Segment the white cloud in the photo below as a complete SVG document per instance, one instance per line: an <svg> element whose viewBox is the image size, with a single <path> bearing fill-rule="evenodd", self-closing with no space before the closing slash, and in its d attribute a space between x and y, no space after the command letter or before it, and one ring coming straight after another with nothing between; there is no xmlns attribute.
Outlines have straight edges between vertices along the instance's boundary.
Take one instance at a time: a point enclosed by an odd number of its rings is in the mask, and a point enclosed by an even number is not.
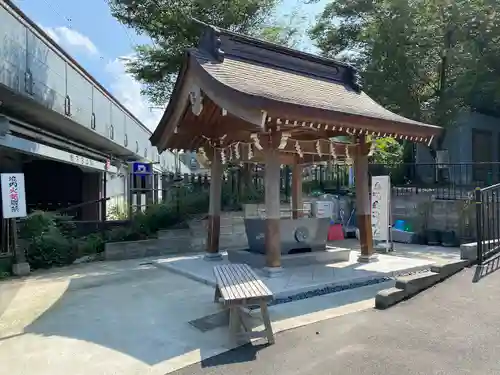
<svg viewBox="0 0 500 375"><path fill-rule="evenodd" d="M124 60L133 58L133 54L110 61L106 66L106 71L112 76L112 82L110 86L110 90L115 97L145 125L153 132L160 121L164 111L161 109L152 109L153 106L145 96L141 95L141 84L134 79L131 75L126 72ZM173 172L176 166L174 154L170 152L163 153L165 159L165 163L164 167ZM180 166L181 173L189 173L190 171L183 163Z"/></svg>
<svg viewBox="0 0 500 375"><path fill-rule="evenodd" d="M161 109L152 109L153 106L145 96L141 95L141 84L134 79L131 75L126 72L124 60L133 58L133 54L110 61L106 66L106 71L112 76L112 82L110 85L110 90L115 97L145 125L153 132L160 121L164 111ZM166 162L165 167L169 170L174 170L176 164L174 155L170 152L163 153ZM180 165L181 173L188 173L191 171L184 165Z"/></svg>
<svg viewBox="0 0 500 375"><path fill-rule="evenodd" d="M130 55L110 61L106 66L106 70L112 77L112 82L110 86L110 89L113 95L145 125L152 131L155 129L163 113L162 109L150 108L154 106L141 93L141 84L134 79L131 75L126 72L125 65L123 60L131 57Z"/></svg>
<svg viewBox="0 0 500 375"><path fill-rule="evenodd" d="M64 47L73 49L77 49L86 53L93 56L98 55L99 53L98 49L92 41L86 36L73 29L69 28L65 26L55 27L43 27L42 25L42 29L57 43Z"/></svg>

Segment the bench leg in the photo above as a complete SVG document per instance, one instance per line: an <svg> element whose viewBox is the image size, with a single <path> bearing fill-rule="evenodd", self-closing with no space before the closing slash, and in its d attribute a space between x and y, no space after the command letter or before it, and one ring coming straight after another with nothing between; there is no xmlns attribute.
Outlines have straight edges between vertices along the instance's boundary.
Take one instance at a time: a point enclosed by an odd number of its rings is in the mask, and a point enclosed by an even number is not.
<svg viewBox="0 0 500 375"><path fill-rule="evenodd" d="M237 337L241 331L242 326L241 323L238 309L240 308L238 307L230 307L229 310L229 325L230 333L233 337Z"/></svg>
<svg viewBox="0 0 500 375"><path fill-rule="evenodd" d="M218 286L215 287L214 302L217 303L218 303L220 298L221 298L221 295L220 290Z"/></svg>
<svg viewBox="0 0 500 375"><path fill-rule="evenodd" d="M271 324L268 309L267 303L265 301L261 301L263 302L260 302L260 307L264 324L267 338L269 344L274 344L275 342L274 335Z"/></svg>

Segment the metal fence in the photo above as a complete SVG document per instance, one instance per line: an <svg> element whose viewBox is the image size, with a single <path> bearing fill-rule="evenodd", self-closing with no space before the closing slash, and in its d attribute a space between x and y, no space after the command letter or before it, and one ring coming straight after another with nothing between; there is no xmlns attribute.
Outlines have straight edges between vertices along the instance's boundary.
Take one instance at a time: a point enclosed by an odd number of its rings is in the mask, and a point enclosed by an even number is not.
<svg viewBox="0 0 500 375"><path fill-rule="evenodd" d="M476 215L477 245L477 259L479 264L482 265L484 261L500 251L500 183L483 188L477 188L475 191Z"/></svg>
<svg viewBox="0 0 500 375"><path fill-rule="evenodd" d="M371 176L390 175L393 194L398 195L418 194L422 192L431 193L438 199L456 200L463 199L470 199L475 188L489 186L500 182L500 163L423 164L407 163L401 163L393 165L369 164L369 172ZM223 204L234 205L241 203L262 203L264 198L264 165L253 165L245 167L231 167L226 170L223 176ZM343 194L354 194L354 172L352 167L347 165L320 165L303 168L303 193L308 194L318 193ZM203 193L208 194L210 179L209 175L184 174L182 178L182 185L189 188L170 194L170 199L182 199L186 194ZM291 168L285 165L281 170L281 201L289 202L291 198ZM167 176L167 181L180 178L172 173Z"/></svg>

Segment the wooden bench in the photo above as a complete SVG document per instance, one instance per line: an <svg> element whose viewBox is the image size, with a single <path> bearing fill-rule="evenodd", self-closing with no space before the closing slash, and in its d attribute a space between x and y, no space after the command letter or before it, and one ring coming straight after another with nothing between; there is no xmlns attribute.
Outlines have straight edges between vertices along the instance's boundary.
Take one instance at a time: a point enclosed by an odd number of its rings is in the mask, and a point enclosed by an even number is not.
<svg viewBox="0 0 500 375"><path fill-rule="evenodd" d="M269 316L267 303L273 299L273 294L248 265L244 264L229 264L214 267L214 272L216 283L214 302L218 303L222 297L223 306L229 309L229 326L231 334L235 336L237 340L243 336L248 339L259 337L264 337L268 339L269 344L274 344L274 337ZM250 325L247 321L245 315L242 310L242 307L256 305L260 306L261 313L265 328L265 330L260 332L252 332Z"/></svg>

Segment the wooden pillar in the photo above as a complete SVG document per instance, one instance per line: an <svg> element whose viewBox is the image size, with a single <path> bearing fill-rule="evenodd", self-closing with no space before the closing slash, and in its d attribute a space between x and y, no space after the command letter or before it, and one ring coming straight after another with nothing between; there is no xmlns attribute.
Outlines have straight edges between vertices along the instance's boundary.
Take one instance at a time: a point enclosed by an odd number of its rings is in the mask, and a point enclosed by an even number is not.
<svg viewBox="0 0 500 375"><path fill-rule="evenodd" d="M302 165L298 163L298 160L295 160L292 169L292 218L295 219L299 218L303 216L303 203L302 180Z"/></svg>
<svg viewBox="0 0 500 375"><path fill-rule="evenodd" d="M270 142L269 148L265 150L265 196L266 218L265 238L266 258L266 270L270 276L278 274L282 271L281 266L281 248L280 225L280 161L278 152L274 147L274 142Z"/></svg>
<svg viewBox="0 0 500 375"><path fill-rule="evenodd" d="M376 260L376 254L374 254L372 232L369 188L368 161L368 152L369 152L364 135L358 136L358 146L356 147L354 168L355 172L356 207L357 220L359 231L359 236L361 252L357 262L370 262Z"/></svg>
<svg viewBox="0 0 500 375"><path fill-rule="evenodd" d="M210 192L209 201L208 224L207 245L205 259L210 260L220 260L222 257L219 252L220 226L221 200L222 176L223 167L220 155L214 147L213 151L213 155L211 159L211 171Z"/></svg>

